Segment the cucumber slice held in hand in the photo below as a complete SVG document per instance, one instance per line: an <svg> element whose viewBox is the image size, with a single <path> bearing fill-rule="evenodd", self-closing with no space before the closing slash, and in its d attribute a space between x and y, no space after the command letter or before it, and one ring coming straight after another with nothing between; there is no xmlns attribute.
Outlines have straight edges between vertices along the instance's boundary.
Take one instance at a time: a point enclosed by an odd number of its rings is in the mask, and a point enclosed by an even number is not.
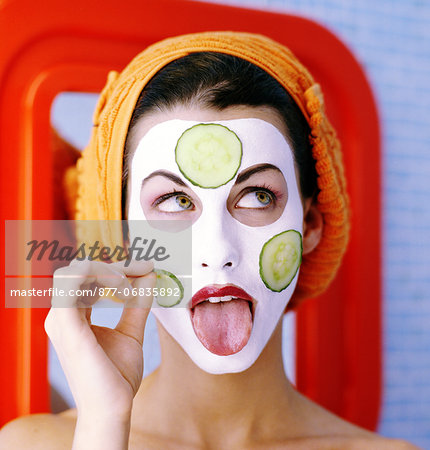
<svg viewBox="0 0 430 450"><path fill-rule="evenodd" d="M206 124L202 123L194 126L188 129L182 134L177 143L175 151L175 156L176 162L182 174L194 185L204 188L216 188L225 184L234 178L240 166L242 157L242 143L236 134L228 128L219 124Z"/></svg>
<svg viewBox="0 0 430 450"><path fill-rule="evenodd" d="M261 251L259 261L260 271L260 275L266 287L275 292L280 292L288 287L294 278L302 261L302 236L297 230L289 230L276 235L265 243Z"/></svg>
<svg viewBox="0 0 430 450"><path fill-rule="evenodd" d="M158 305L164 307L172 307L180 303L183 298L184 294L184 289L182 284L176 276L170 272L165 270L159 269L153 269L156 274L156 291L159 295L156 296L156 300ZM161 295L162 292L166 295Z"/></svg>

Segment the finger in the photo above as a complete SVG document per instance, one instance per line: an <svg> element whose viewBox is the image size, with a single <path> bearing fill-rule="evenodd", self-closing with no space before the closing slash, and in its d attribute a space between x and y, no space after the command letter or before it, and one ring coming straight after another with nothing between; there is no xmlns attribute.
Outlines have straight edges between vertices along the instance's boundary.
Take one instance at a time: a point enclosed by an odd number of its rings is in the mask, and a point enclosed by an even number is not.
<svg viewBox="0 0 430 450"><path fill-rule="evenodd" d="M78 305L86 306L94 304L99 298L99 291L98 287L105 287L114 289L107 294L114 295L120 299L125 300L132 297L131 285L128 279L121 267L106 263L86 260L78 263L73 260L69 268L69 274L76 273L81 277L81 287L86 289L86 297L79 298Z"/></svg>
<svg viewBox="0 0 430 450"><path fill-rule="evenodd" d="M75 258L74 260L73 258L69 264L69 266L75 265L76 264L80 264L84 261L86 260L82 259L79 259Z"/></svg>
<svg viewBox="0 0 430 450"><path fill-rule="evenodd" d="M76 309L82 318L86 318L85 319L89 326L91 326L92 322L91 323L92 307L83 306L79 306L79 299L78 301L78 305Z"/></svg>
<svg viewBox="0 0 430 450"><path fill-rule="evenodd" d="M126 260L110 264L113 268L119 270L127 276L134 277L140 277L145 275L153 270L154 266L153 261L137 260Z"/></svg>
<svg viewBox="0 0 430 450"><path fill-rule="evenodd" d="M128 278L129 277L139 277L145 275L153 270L153 261L139 261L133 260L109 264L96 261L89 261L85 262L83 270L86 270L86 274L91 279L95 279L98 284L105 287L117 289L111 294L123 300L129 300L133 298L132 287Z"/></svg>
<svg viewBox="0 0 430 450"><path fill-rule="evenodd" d="M92 277L88 277L86 268L76 264L73 268L69 266L58 269L54 272L53 281L53 290L55 294L52 298L52 307L45 321L45 328L48 336L58 342L58 337L63 335L66 328L70 336L74 335L79 336L83 327L86 328L91 324L91 308L87 307L77 307L79 302L79 298L76 294L82 284L95 279Z"/></svg>
<svg viewBox="0 0 430 450"><path fill-rule="evenodd" d="M72 326L77 329L83 326L91 325L91 307L99 298L97 286L97 281L102 280L103 283L113 287L128 287L131 293L131 285L124 274L110 268L108 264L90 261L74 261L71 265L55 270L53 278L54 295L51 302L53 311L48 322L51 322L51 317L55 315L57 323L62 323L62 326Z"/></svg>
<svg viewBox="0 0 430 450"><path fill-rule="evenodd" d="M55 270L53 277L53 289L54 293L51 303L53 307L72 307L76 306L77 298L78 300L77 292L84 283L90 283L95 281L95 278L88 275L87 268L82 265L75 265L72 267L68 266Z"/></svg>
<svg viewBox="0 0 430 450"><path fill-rule="evenodd" d="M85 308L81 308L85 311L82 311L85 313L85 317L89 325L91 325L91 319L92 309L91 307L87 307Z"/></svg>
<svg viewBox="0 0 430 450"><path fill-rule="evenodd" d="M121 317L115 329L118 331L135 339L142 345L144 337L144 332L147 319L153 300L153 295L147 295L139 296L139 295L134 298L126 301ZM144 276L137 278L134 283L134 286L138 291L142 289L142 292L152 292L156 282L156 274L152 272Z"/></svg>
<svg viewBox="0 0 430 450"><path fill-rule="evenodd" d="M124 300L132 296L133 295L125 295L124 292L130 293L132 287L123 270L119 267L114 265L96 261L91 261L87 266L87 270L88 276L94 277L96 282L103 287L114 288L116 289L114 295Z"/></svg>

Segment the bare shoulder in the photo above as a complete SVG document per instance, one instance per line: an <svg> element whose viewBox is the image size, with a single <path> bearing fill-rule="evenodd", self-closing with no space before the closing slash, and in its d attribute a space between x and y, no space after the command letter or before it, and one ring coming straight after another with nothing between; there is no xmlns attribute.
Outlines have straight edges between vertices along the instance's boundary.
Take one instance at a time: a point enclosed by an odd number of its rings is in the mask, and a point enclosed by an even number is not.
<svg viewBox="0 0 430 450"><path fill-rule="evenodd" d="M376 435L369 437L347 436L325 436L300 439L290 442L284 446L275 447L280 450L286 448L290 450L422 450L412 444L405 441L394 439L388 439Z"/></svg>
<svg viewBox="0 0 430 450"><path fill-rule="evenodd" d="M408 442L401 440L384 438L375 434L370 437L344 437L334 438L330 446L327 446L327 450L329 448L347 450L420 450L418 447Z"/></svg>
<svg viewBox="0 0 430 450"><path fill-rule="evenodd" d="M380 437L379 439L374 441L375 443L375 449L377 448L381 448L381 450L421 450L420 448L416 446L409 442L403 440L397 439L392 439L382 438ZM381 446L377 447L376 446L377 443L381 443Z"/></svg>
<svg viewBox="0 0 430 450"><path fill-rule="evenodd" d="M47 450L54 449L70 449L72 445L75 425L76 423L76 414L74 410L68 410L59 414L34 414L20 417L6 424L0 431L0 448L18 448L23 450L28 449L36 450L41 449Z"/></svg>
<svg viewBox="0 0 430 450"><path fill-rule="evenodd" d="M406 441L398 439L388 439L351 423L339 417L299 394L299 400L300 410L302 414L302 422L305 427L303 435L308 437L303 440L296 441L300 445L306 442L303 448L312 449L373 450L420 450L418 447Z"/></svg>

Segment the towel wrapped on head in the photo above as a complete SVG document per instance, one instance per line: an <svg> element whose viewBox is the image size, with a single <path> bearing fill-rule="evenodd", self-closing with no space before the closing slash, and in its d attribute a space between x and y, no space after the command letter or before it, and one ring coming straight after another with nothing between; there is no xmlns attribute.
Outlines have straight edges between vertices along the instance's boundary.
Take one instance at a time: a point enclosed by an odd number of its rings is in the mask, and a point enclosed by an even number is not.
<svg viewBox="0 0 430 450"><path fill-rule="evenodd" d="M121 73L111 72L106 85L101 94L94 115L94 125L91 139L77 165L78 192L76 202L76 220L122 220L122 188L123 154L131 116L141 91L158 71L171 62L191 53L208 51L229 54L246 60L263 69L280 83L294 100L307 120L311 130L312 155L315 160L318 188L317 207L322 214L324 225L321 239L318 245L311 253L304 255L296 290L288 308L294 307L304 298L316 296L324 291L333 279L341 262L349 238L349 200L347 196L340 144L324 110L324 102L321 90L308 71L286 47L264 36L240 32L205 32L169 38L152 45L137 56ZM112 248L122 244L122 231L120 227L104 227L96 232L91 226L88 232L99 234L79 236L80 240L99 241Z"/></svg>

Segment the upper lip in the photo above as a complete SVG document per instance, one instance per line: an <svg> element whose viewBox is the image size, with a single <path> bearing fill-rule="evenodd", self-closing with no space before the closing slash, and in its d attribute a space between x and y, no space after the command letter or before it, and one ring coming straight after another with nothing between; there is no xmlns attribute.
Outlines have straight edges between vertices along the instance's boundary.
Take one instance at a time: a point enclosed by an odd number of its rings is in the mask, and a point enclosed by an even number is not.
<svg viewBox="0 0 430 450"><path fill-rule="evenodd" d="M194 294L191 300L191 309L195 307L198 304L205 301L211 297L218 297L229 296L246 300L254 304L253 298L249 294L239 287L232 284L226 285L212 285L206 286L201 289Z"/></svg>

